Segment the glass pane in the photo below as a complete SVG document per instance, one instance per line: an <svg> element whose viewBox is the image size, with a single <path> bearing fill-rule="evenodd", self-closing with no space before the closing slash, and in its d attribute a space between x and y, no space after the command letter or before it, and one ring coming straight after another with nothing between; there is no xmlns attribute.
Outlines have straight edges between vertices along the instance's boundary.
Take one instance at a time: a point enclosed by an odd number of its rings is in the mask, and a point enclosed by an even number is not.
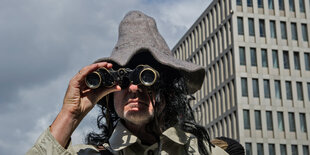
<svg viewBox="0 0 310 155"><path fill-rule="evenodd" d="M300 69L300 63L299 52L294 52L294 61L295 69L298 70Z"/></svg>
<svg viewBox="0 0 310 155"><path fill-rule="evenodd" d="M289 63L289 56L288 51L283 51L283 57L284 69L289 69L290 68Z"/></svg>
<svg viewBox="0 0 310 155"><path fill-rule="evenodd" d="M264 97L266 98L270 98L270 87L269 80L264 80Z"/></svg>
<svg viewBox="0 0 310 155"><path fill-rule="evenodd" d="M305 145L303 145L303 155L309 155L309 147Z"/></svg>
<svg viewBox="0 0 310 155"><path fill-rule="evenodd" d="M270 21L270 32L271 38L276 38L276 30L274 29L276 29L275 25L275 21Z"/></svg>
<svg viewBox="0 0 310 155"><path fill-rule="evenodd" d="M267 126L267 130L273 130L273 125L272 112L270 111L266 111L266 118Z"/></svg>
<svg viewBox="0 0 310 155"><path fill-rule="evenodd" d="M292 153L292 155L298 155L298 150L297 145L292 145L291 147Z"/></svg>
<svg viewBox="0 0 310 155"><path fill-rule="evenodd" d="M275 95L277 99L281 99L281 88L280 81L279 80L275 80L274 84L275 82Z"/></svg>
<svg viewBox="0 0 310 155"><path fill-rule="evenodd" d="M250 118L249 114L249 110L243 110L244 124L244 129L250 129L250 119L249 116Z"/></svg>
<svg viewBox="0 0 310 155"><path fill-rule="evenodd" d="M253 3L252 0L247 0L247 5L248 7L252 7Z"/></svg>
<svg viewBox="0 0 310 155"><path fill-rule="evenodd" d="M257 0L258 6L258 8L263 8L263 0Z"/></svg>
<svg viewBox="0 0 310 155"><path fill-rule="evenodd" d="M237 5L241 6L242 4L242 0L237 0L236 4L237 2Z"/></svg>
<svg viewBox="0 0 310 155"><path fill-rule="evenodd" d="M305 68L308 72L310 69L310 53L304 53L304 57L305 61L304 59L305 63Z"/></svg>
<svg viewBox="0 0 310 155"><path fill-rule="evenodd" d="M254 48L250 48L251 58L251 66L257 66L257 60L256 53L256 49Z"/></svg>
<svg viewBox="0 0 310 155"><path fill-rule="evenodd" d="M268 63L267 54L267 50L265 49L261 49L262 55L262 67L268 67ZM309 66L309 68L310 68L310 67Z"/></svg>
<svg viewBox="0 0 310 155"><path fill-rule="evenodd" d="M261 37L265 37L265 24L264 20L260 19L259 22L260 36Z"/></svg>
<svg viewBox="0 0 310 155"><path fill-rule="evenodd" d="M270 9L274 9L274 4L273 0L268 0L268 8Z"/></svg>
<svg viewBox="0 0 310 155"><path fill-rule="evenodd" d="M310 83L307 83L308 93L308 99L310 102Z"/></svg>
<svg viewBox="0 0 310 155"><path fill-rule="evenodd" d="M273 64L273 68L279 68L278 59L278 55L277 50L272 50L272 54Z"/></svg>
<svg viewBox="0 0 310 155"><path fill-rule="evenodd" d="M253 90L253 97L259 97L259 88L258 79L254 79L252 80Z"/></svg>
<svg viewBox="0 0 310 155"><path fill-rule="evenodd" d="M280 149L281 155L287 155L286 149L286 145L284 144L280 144Z"/></svg>
<svg viewBox="0 0 310 155"><path fill-rule="evenodd" d="M292 32L291 36L292 34L292 39L295 40L297 40L298 39L297 34L297 30L296 23L291 23L291 34Z"/></svg>
<svg viewBox="0 0 310 155"><path fill-rule="evenodd" d="M297 89L296 87L297 91L297 94L298 100L303 100L303 96L302 83L301 82L297 82L296 85Z"/></svg>
<svg viewBox="0 0 310 155"><path fill-rule="evenodd" d="M257 146L257 155L263 155L264 153L263 144L262 143L258 143Z"/></svg>
<svg viewBox="0 0 310 155"><path fill-rule="evenodd" d="M277 114L278 118L278 127L279 131L284 131L284 126L283 113L282 112L278 112Z"/></svg>
<svg viewBox="0 0 310 155"><path fill-rule="evenodd" d="M255 122L256 130L261 130L262 128L261 119L261 115L260 111L256 110L255 111Z"/></svg>
<svg viewBox="0 0 310 155"><path fill-rule="evenodd" d="M246 97L247 95L248 97L247 83L247 79L245 78L241 78L242 92L242 96Z"/></svg>
<svg viewBox="0 0 310 155"><path fill-rule="evenodd" d="M246 143L246 155L252 155L252 150L251 143Z"/></svg>
<svg viewBox="0 0 310 155"><path fill-rule="evenodd" d="M295 132L296 131L295 122L294 113L290 112L288 113L289 115L289 127L291 132Z"/></svg>
<svg viewBox="0 0 310 155"><path fill-rule="evenodd" d="M240 65L246 65L245 51L245 48L243 47L239 47L240 61Z"/></svg>
<svg viewBox="0 0 310 155"><path fill-rule="evenodd" d="M274 144L270 144L268 145L269 149L269 155L275 155L275 145Z"/></svg>
<svg viewBox="0 0 310 155"><path fill-rule="evenodd" d="M290 11L294 12L295 10L295 5L294 0L289 0L289 7Z"/></svg>
<svg viewBox="0 0 310 155"><path fill-rule="evenodd" d="M282 22L280 23L281 27L281 38L283 39L287 39L286 27L286 23L284 22Z"/></svg>
<svg viewBox="0 0 310 155"><path fill-rule="evenodd" d="M304 0L299 0L299 2L300 12L304 13L305 12L305 8L304 4L305 6Z"/></svg>
<svg viewBox="0 0 310 155"><path fill-rule="evenodd" d="M280 10L284 10L284 0L280 0L278 1L279 5L279 8Z"/></svg>
<svg viewBox="0 0 310 155"><path fill-rule="evenodd" d="M250 36L254 36L255 35L254 24L254 19L253 18L249 18L248 21L249 30L249 34Z"/></svg>
<svg viewBox="0 0 310 155"><path fill-rule="evenodd" d="M302 132L307 132L306 121L305 114L304 113L300 113L300 128Z"/></svg>
<svg viewBox="0 0 310 155"><path fill-rule="evenodd" d="M243 35L244 33L243 29L244 31L243 26L243 19L240 17L237 18L238 22L238 33L239 35Z"/></svg>
<svg viewBox="0 0 310 155"><path fill-rule="evenodd" d="M308 41L308 36L307 25L306 24L302 24L302 31L303 41Z"/></svg>
<svg viewBox="0 0 310 155"><path fill-rule="evenodd" d="M286 81L286 94L287 100L292 100L292 89L291 82L290 81Z"/></svg>

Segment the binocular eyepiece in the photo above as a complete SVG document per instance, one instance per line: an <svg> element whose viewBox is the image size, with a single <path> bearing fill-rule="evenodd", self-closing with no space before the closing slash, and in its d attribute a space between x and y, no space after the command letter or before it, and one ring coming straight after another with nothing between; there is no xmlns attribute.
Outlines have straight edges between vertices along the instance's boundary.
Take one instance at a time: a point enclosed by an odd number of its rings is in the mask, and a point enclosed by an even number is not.
<svg viewBox="0 0 310 155"><path fill-rule="evenodd" d="M122 89L123 88L127 88L130 84L134 84L137 85L141 84L145 86L152 86L159 78L159 74L156 70L151 67L147 65L138 65L135 69L125 68L121 68L117 70L102 68L100 68L86 76L85 81L86 85L91 89L95 89L101 86L106 87L111 87L115 85L120 85Z"/></svg>

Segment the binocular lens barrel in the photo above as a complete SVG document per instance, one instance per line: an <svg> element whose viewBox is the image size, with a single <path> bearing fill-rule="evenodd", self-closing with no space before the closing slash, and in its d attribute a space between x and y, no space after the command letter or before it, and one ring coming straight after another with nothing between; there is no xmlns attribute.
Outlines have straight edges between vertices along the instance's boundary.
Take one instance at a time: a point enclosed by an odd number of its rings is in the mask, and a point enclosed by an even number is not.
<svg viewBox="0 0 310 155"><path fill-rule="evenodd" d="M117 84L124 88L128 87L131 84L137 84L135 85L141 84L145 86L150 86L154 84L157 80L159 77L159 73L154 69L147 65L139 65L133 70L132 70L128 68L121 68L115 71L112 69L109 70L105 68L100 68L97 70L91 73L86 76L85 81L86 85L91 89L95 89L101 86L106 87L112 87L112 86Z"/></svg>
<svg viewBox="0 0 310 155"><path fill-rule="evenodd" d="M147 69L142 70L140 74L140 77L139 78L142 84L146 86L150 86L154 84L156 82L157 76L156 72L153 70L149 68L145 68Z"/></svg>
<svg viewBox="0 0 310 155"><path fill-rule="evenodd" d="M98 88L101 84L101 77L99 73L97 72L93 72L89 74L86 76L85 82L88 87L92 89L94 89Z"/></svg>

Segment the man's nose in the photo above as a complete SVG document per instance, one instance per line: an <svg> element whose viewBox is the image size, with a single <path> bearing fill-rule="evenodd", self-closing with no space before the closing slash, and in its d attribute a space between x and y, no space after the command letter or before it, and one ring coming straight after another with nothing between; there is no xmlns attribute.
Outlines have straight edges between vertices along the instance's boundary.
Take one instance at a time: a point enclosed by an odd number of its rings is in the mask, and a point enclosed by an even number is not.
<svg viewBox="0 0 310 155"><path fill-rule="evenodd" d="M140 89L138 85L131 84L128 89L130 93L131 92L134 93L141 92L142 92L142 91L141 87Z"/></svg>

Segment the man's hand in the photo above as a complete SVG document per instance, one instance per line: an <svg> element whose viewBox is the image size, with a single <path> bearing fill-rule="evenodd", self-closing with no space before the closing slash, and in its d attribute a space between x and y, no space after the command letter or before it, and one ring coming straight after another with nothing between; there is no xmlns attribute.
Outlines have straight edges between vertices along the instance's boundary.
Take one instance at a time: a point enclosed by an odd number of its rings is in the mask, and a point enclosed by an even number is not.
<svg viewBox="0 0 310 155"><path fill-rule="evenodd" d="M52 124L50 128L51 133L62 146L65 147L69 140L73 132L82 120L86 115L95 105L101 98L107 95L112 92L119 91L121 90L120 86L115 86L111 88L104 88L90 89L86 86L85 81L85 77L90 73L98 69L104 67L108 69L112 68L112 63L102 62L101 63L93 64L85 67L80 70L70 81L66 94L64 98L63 106L60 112Z"/></svg>

